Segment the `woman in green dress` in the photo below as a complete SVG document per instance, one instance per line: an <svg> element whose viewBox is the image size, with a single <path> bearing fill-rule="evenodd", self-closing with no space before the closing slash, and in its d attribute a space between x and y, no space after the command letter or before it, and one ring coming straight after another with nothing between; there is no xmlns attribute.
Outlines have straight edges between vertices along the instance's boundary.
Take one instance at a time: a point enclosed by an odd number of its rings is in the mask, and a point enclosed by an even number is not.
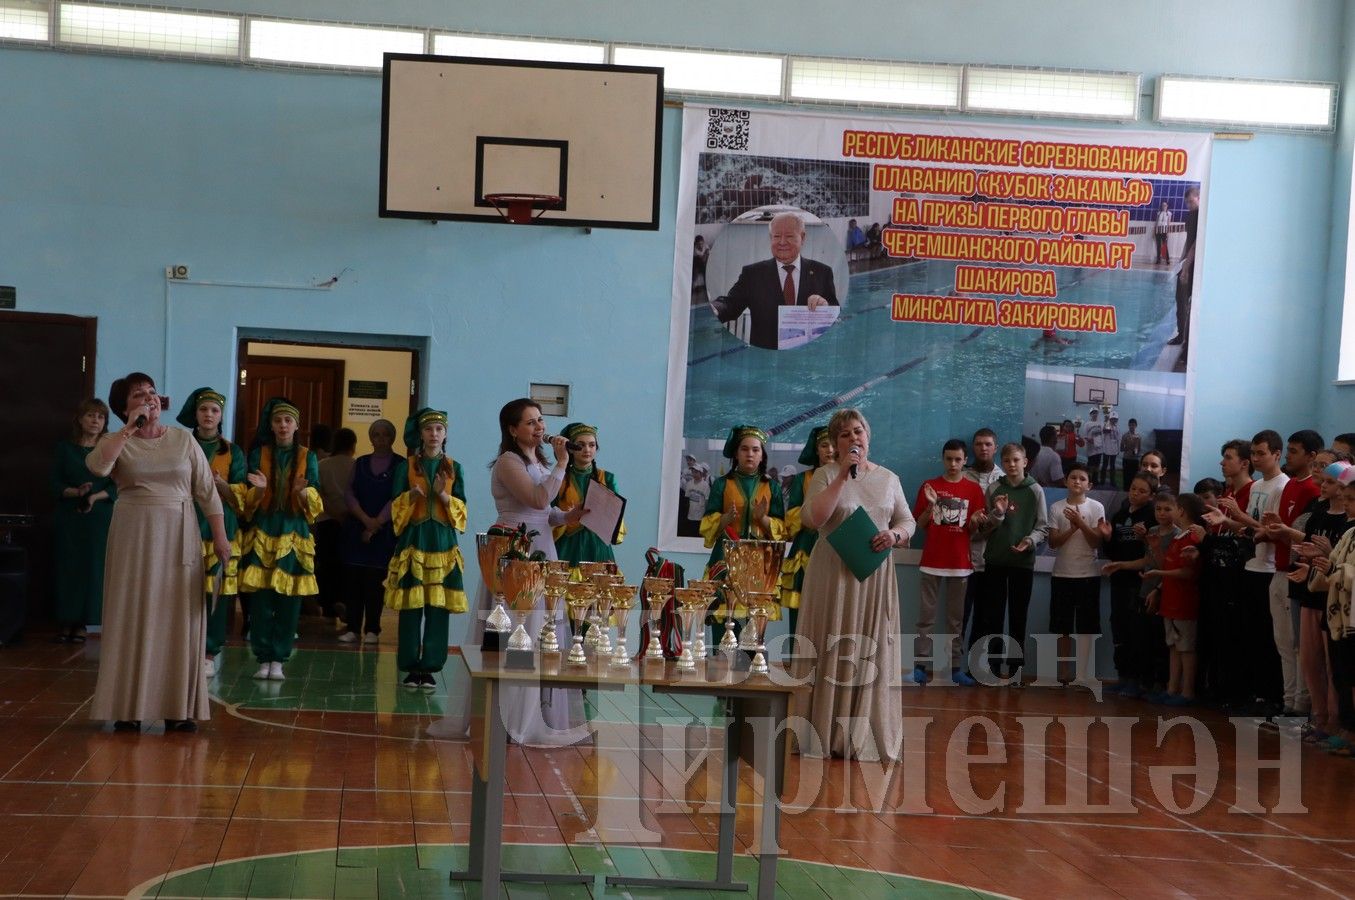
<svg viewBox="0 0 1355 900"><path fill-rule="evenodd" d="M392 484L391 520L398 539L385 582L385 604L398 612L398 668L406 673L403 683L406 688L433 691L436 686L435 674L441 671L447 659L450 613L465 613L468 607L463 578L464 561L458 545L457 532L464 532L468 520L462 466L445 454L447 412L424 408L407 418L403 437L410 456L397 464Z"/></svg>
<svg viewBox="0 0 1355 900"><path fill-rule="evenodd" d="M569 562L572 570L577 570L581 562L611 562L615 560L613 545L622 543L625 536L625 524L621 522L614 542L610 543L578 522L584 512L590 485L594 482L617 494L615 475L595 465L598 448L596 426L575 422L566 426L560 434L579 449L569 451L570 463L566 476L552 505L551 522L558 558Z"/></svg>
<svg viewBox="0 0 1355 900"><path fill-rule="evenodd" d="M221 587L215 606L211 607L207 623L205 674L209 679L217 673L216 659L225 643L229 611L238 593L238 564L241 553L240 528L238 514L249 486L246 481L246 461L243 451L222 436L220 429L225 403L225 396L209 387L202 387L192 392L176 417L178 423L193 432L194 438L208 460L217 492L222 501L225 528L232 547L232 558L227 562L224 573L215 552L210 524L199 507L197 515L204 556L205 594L209 599L215 590L218 573L221 577Z"/></svg>
<svg viewBox="0 0 1355 900"><path fill-rule="evenodd" d="M801 515L809 480L819 467L833 461L835 457L833 444L825 426L813 428L797 461L808 469L794 476L786 495L786 534L791 543L782 569L781 600L787 610L789 634L793 642L796 629L805 567L818 536L818 531L804 526Z"/></svg>
<svg viewBox="0 0 1355 900"><path fill-rule="evenodd" d="M107 432L108 408L100 399L90 399L80 403L73 420L70 439L58 444L51 482L53 491L58 500L55 516L56 600L55 617L59 625L58 642L84 642L86 625L101 625L104 566L107 534L117 493L112 478L92 476L84 460L101 435Z"/></svg>
<svg viewBox="0 0 1355 900"><path fill-rule="evenodd" d="M723 456L733 462L733 467L713 482L700 530L706 546L712 549L703 575L706 579L723 580L725 576L724 541L752 539L780 541L786 538L785 505L781 485L767 476L766 433L753 425L739 425L732 428L723 450ZM722 622L725 614L724 600L722 595L717 601L709 624L716 625ZM733 611L736 618L747 616L747 610L737 605ZM779 606L772 606L769 611L773 619L779 618ZM736 623L736 633L741 630Z"/></svg>
<svg viewBox="0 0 1355 900"><path fill-rule="evenodd" d="M314 571L315 547L310 527L323 508L318 488L318 462L313 452L295 441L301 412L285 398L274 397L264 405L248 463L248 484L242 515L249 523L243 543L244 555L239 567L239 590L251 594L250 644L260 666L253 677L260 680L284 681L283 663L289 659L294 645L302 597L319 593Z"/></svg>

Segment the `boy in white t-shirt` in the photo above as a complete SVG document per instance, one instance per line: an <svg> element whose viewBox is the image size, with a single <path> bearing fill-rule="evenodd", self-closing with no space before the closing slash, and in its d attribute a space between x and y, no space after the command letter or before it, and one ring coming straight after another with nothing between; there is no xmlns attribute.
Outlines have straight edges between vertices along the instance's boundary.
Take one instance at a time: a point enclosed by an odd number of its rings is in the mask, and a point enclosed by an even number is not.
<svg viewBox="0 0 1355 900"><path fill-rule="evenodd" d="M1099 633L1100 569L1097 559L1097 551L1102 539L1100 527L1105 518L1104 505L1088 496L1092 481L1087 467L1074 462L1066 475L1067 498L1056 502L1050 510L1048 542L1056 554L1051 583L1050 608L1050 632L1059 635L1059 657L1068 658L1074 642L1070 636L1076 635L1077 670L1071 675L1066 671L1067 663L1060 662L1059 682L1066 685L1072 681L1091 681L1094 676L1093 650L1095 637Z"/></svg>
<svg viewBox="0 0 1355 900"><path fill-rule="evenodd" d="M1251 459L1253 470L1261 479L1252 482L1245 511L1227 497L1220 501L1220 507L1251 534L1255 543L1254 557L1246 561L1243 585L1242 621L1238 630L1242 637L1242 646L1234 649L1248 661L1246 670L1250 677L1246 693L1262 707L1256 711L1268 714L1278 713L1283 707L1284 684L1280 658L1275 641L1271 613L1272 595L1282 594L1287 600L1287 578L1283 573L1277 574L1275 564L1275 546L1268 536L1265 523L1277 519L1284 489L1289 479L1282 469L1282 455L1286 445L1278 432L1268 429L1257 433L1251 441Z"/></svg>

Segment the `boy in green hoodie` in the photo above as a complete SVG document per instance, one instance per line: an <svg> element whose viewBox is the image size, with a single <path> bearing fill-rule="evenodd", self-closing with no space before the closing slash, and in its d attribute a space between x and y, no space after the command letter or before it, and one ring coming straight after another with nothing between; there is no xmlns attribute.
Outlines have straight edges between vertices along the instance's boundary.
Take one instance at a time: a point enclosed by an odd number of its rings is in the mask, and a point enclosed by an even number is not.
<svg viewBox="0 0 1355 900"><path fill-rule="evenodd" d="M987 491L988 519L982 530L986 533L984 593L979 596L975 617L975 634L988 637L989 664L995 678L1002 679L998 664L1006 662L1006 675L1014 688L1023 686L1021 672L1036 550L1048 532L1047 511L1043 491L1034 478L1026 476L1026 455L1021 443L1008 443L1002 448L1001 459L1004 477L993 483ZM999 635L1005 635L1015 656L999 657Z"/></svg>

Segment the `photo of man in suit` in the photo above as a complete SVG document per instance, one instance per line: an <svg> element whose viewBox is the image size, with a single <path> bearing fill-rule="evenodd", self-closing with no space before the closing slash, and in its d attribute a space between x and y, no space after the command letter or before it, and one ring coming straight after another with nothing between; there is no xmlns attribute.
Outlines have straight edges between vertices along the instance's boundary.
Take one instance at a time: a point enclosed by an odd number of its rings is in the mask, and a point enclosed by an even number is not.
<svg viewBox="0 0 1355 900"><path fill-rule="evenodd" d="M783 306L801 306L811 310L839 304L835 291L832 268L823 262L801 257L801 249L807 232L803 221L796 213L784 212L775 216L769 223L771 253L773 258L744 266L736 282L727 294L711 301L711 306L721 323L734 322L747 308L751 318L748 342L754 347L777 350L779 311Z"/></svg>

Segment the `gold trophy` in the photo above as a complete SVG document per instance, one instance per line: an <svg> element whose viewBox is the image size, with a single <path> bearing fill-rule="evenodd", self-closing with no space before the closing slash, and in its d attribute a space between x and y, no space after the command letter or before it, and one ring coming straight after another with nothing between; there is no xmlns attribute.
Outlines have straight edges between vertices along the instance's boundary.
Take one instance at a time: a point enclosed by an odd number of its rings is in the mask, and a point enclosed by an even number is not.
<svg viewBox="0 0 1355 900"><path fill-rule="evenodd" d="M598 577L613 574L617 568L615 562L601 561L580 561L578 567L582 580L598 584ZM587 622L588 626L588 632L586 636L586 646L591 649L597 649L599 637L597 630L596 610L593 610Z"/></svg>
<svg viewBox="0 0 1355 900"><path fill-rule="evenodd" d="M766 646L763 640L772 605L777 602L777 594L754 592L749 594L750 612L745 635L752 634L753 657L749 669L750 674L767 675L769 670L766 658Z"/></svg>
<svg viewBox="0 0 1355 900"><path fill-rule="evenodd" d="M649 609L648 622L648 645L645 657L649 660L664 660L660 625L662 611L668 600L673 595L674 579L665 577L651 576L643 579L642 585L646 594Z"/></svg>
<svg viewBox="0 0 1355 900"><path fill-rule="evenodd" d="M610 585L609 590L612 608L617 617L617 638L611 660L613 666L625 667L630 665L626 638L628 615L635 603L637 585Z"/></svg>
<svg viewBox="0 0 1355 900"><path fill-rule="evenodd" d="M714 600L721 584L718 580L698 580L690 580L686 585L701 592L705 599L708 614L711 604ZM704 620L698 629L693 642L693 653L699 658L703 658L708 654L705 638L705 628Z"/></svg>
<svg viewBox="0 0 1355 900"><path fill-rule="evenodd" d="M724 559L727 569L725 584L726 604L726 633L720 644L721 650L742 649L749 651L756 662L760 638L755 629L746 629L740 641L735 641L733 635L733 619L736 605L744 607L751 623L754 603L751 595L761 595L764 616L770 616L770 603L774 602L786 545L781 541L742 540L725 542ZM765 672L765 651L762 665Z"/></svg>
<svg viewBox="0 0 1355 900"><path fill-rule="evenodd" d="M556 613L561 601L565 599L570 582L568 573L561 574L551 570L548 561L544 585L544 598L546 614L538 639L542 652L556 653L561 650L555 625Z"/></svg>
<svg viewBox="0 0 1355 900"><path fill-rule="evenodd" d="M583 626L587 622L596 594L596 588L589 582L569 582L566 593L567 603L567 611L572 627L573 634L572 645L566 660L570 665L586 666L588 661L583 644Z"/></svg>
<svg viewBox="0 0 1355 900"><path fill-rule="evenodd" d="M620 576L594 576L592 582L595 589L594 622L590 630L590 637L596 633L596 640L588 642L594 647L599 658L611 657L614 648L610 638L611 617L614 600L613 588L618 586L611 580Z"/></svg>
<svg viewBox="0 0 1355 900"><path fill-rule="evenodd" d="M532 640L525 627L527 618L535 607L537 598L544 588L544 567L542 561L505 558L500 561L500 584L518 622L507 642L510 667L534 668Z"/></svg>
<svg viewBox="0 0 1355 900"><path fill-rule="evenodd" d="M697 627L702 627L708 601L703 591L690 587L674 588L682 631L682 650L676 662L676 669L680 671L692 671L697 668L695 655L692 650L692 633Z"/></svg>
<svg viewBox="0 0 1355 900"><path fill-rule="evenodd" d="M502 636L510 630L512 623L504 606L504 598L499 578L499 560L512 549L513 537L505 534L477 533L476 538L476 548L481 576L494 601L493 609L486 620L484 649L499 650L504 639Z"/></svg>

